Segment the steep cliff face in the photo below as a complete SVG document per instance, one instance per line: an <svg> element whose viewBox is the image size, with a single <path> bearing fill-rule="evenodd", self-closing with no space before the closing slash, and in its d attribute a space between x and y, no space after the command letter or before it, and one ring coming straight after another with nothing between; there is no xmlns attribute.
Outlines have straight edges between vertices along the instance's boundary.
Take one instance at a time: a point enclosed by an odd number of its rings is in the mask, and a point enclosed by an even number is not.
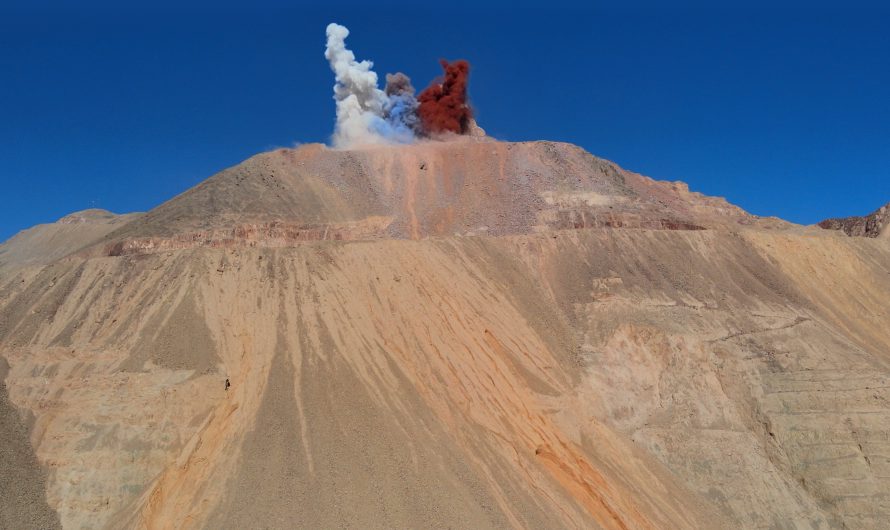
<svg viewBox="0 0 890 530"><path fill-rule="evenodd" d="M887 233L886 227L890 222L890 202L869 215L865 216L857 216L842 218L832 218L821 221L818 225L821 228L831 230L841 230L849 236L860 237L870 237L874 238L879 237Z"/></svg>
<svg viewBox="0 0 890 530"><path fill-rule="evenodd" d="M749 215L724 201L691 193L681 184L652 181L563 144L471 142L335 152L316 145L258 155L61 259L0 274L0 354L10 366L5 382L11 409L33 419L29 474L64 528L425 527L500 528L706 528L823 527L878 528L890 515L890 370L887 299L890 294L890 248L885 240L844 237Z"/></svg>

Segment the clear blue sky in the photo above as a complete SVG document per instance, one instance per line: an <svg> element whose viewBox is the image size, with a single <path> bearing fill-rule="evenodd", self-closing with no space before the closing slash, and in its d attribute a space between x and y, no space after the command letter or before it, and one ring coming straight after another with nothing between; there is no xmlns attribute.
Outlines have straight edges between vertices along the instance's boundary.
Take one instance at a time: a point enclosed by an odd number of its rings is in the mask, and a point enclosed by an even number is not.
<svg viewBox="0 0 890 530"><path fill-rule="evenodd" d="M402 69L421 87L439 73L438 58L466 58L473 64L470 91L480 124L499 140L564 140L653 178L687 181L694 190L724 197L752 212L809 224L826 217L869 213L890 198L890 12L799 9L724 11L508 10L473 11L469 1L464 8L438 13L413 9L338 10L262 9L116 11L111 9L8 11L0 13L0 241L36 223L49 222L75 210L99 206L116 212L145 211L228 166L264 149L327 140L333 125L332 75L323 56L325 24L336 20L352 30L348 43L360 57L373 59L379 74Z"/></svg>

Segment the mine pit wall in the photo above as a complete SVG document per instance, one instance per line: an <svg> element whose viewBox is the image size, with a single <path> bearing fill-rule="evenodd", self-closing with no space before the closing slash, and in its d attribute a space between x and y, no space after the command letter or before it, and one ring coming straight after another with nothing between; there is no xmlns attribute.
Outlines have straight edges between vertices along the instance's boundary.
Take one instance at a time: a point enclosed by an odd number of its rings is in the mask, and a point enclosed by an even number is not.
<svg viewBox="0 0 890 530"><path fill-rule="evenodd" d="M189 249L149 255L69 260L0 284L0 354L12 365L7 384L11 404L35 415L33 442L38 461L50 469L45 495L65 527L204 527L238 520L277 526L294 520L321 526L346 522L359 526L588 527L721 528L785 524L872 527L889 516L881 498L890 468L887 344L890 249L882 242L744 232L585 229L526 236L412 241L313 242L293 248ZM214 351L213 370L170 348L175 314L205 327ZM122 370L140 342L152 345L142 364ZM282 503L250 503L241 490L282 496Z"/></svg>

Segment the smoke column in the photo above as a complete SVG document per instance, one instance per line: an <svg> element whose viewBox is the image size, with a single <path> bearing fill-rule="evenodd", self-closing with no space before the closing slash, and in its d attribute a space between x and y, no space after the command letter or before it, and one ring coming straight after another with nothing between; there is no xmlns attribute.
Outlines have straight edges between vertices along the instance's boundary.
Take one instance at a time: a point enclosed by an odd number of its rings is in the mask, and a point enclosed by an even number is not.
<svg viewBox="0 0 890 530"><path fill-rule="evenodd" d="M336 102L336 124L332 143L338 147L347 147L351 145L372 143L411 142L414 138L413 129L406 124L410 121L402 117L395 124L386 120L386 114L401 116L408 105L404 102L392 101L377 86L378 76L372 69L373 63L369 61L356 61L354 53L346 48L345 41L350 32L346 27L331 22L326 28L327 42L325 55L335 75L334 98Z"/></svg>
<svg viewBox="0 0 890 530"><path fill-rule="evenodd" d="M446 60L439 61L445 71L445 78L440 82L434 82L418 96L418 114L423 130L428 134L434 134L448 132L459 134L467 134L472 113L471 109L467 103L467 87L469 72L469 63L464 60L459 60L449 64Z"/></svg>
<svg viewBox="0 0 890 530"><path fill-rule="evenodd" d="M415 96L415 90L409 77L403 73L399 72L393 74L386 74L385 96L388 98L384 110L387 121L401 134L409 133L413 136L420 131L420 122L417 114L418 102Z"/></svg>
<svg viewBox="0 0 890 530"><path fill-rule="evenodd" d="M335 76L334 97L336 104L336 124L332 140L333 146L343 148L361 144L410 143L421 137L435 137L444 133L468 134L473 112L467 102L467 90L469 63L463 60L452 62L440 61L445 73L444 77L436 80L417 97L409 77L403 73L387 74L385 90L378 89L378 76L372 69L373 63L367 60L357 61L353 52L346 47L345 40L350 33L346 27L331 22L326 29L327 40L325 55Z"/></svg>

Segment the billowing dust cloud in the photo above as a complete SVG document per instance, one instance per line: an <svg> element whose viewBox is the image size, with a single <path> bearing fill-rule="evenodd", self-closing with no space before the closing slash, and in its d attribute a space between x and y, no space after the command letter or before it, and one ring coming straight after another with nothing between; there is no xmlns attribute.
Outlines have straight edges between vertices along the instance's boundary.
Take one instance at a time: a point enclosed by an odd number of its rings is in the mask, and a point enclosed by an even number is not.
<svg viewBox="0 0 890 530"><path fill-rule="evenodd" d="M394 127L400 131L413 134L420 132L420 122L417 114L418 108L418 102L415 96L415 90L409 77L403 73L399 72L386 75L386 84L384 92L387 97L387 103L384 108L385 114Z"/></svg>
<svg viewBox="0 0 890 530"><path fill-rule="evenodd" d="M346 47L345 40L350 33L346 27L331 22L326 28L327 42L325 55L335 76L334 97L336 104L336 123L332 140L334 147L346 147L364 144L410 143L419 138L439 138L449 134L465 134L469 132L472 113L468 100L467 84L470 66L467 61L459 60L452 63L441 61L445 76L436 80L417 97L409 77L403 73L387 74L384 91L378 88L378 75L372 70L373 63L367 60L357 61L353 52Z"/></svg>
<svg viewBox="0 0 890 530"><path fill-rule="evenodd" d="M469 126L469 121L472 117L472 113L467 101L467 85L469 73L469 63L464 60L459 60L452 63L442 60L441 64L446 73L441 83L435 82L422 92L418 98L419 103L418 112L423 130L430 133L452 132L458 134L467 134Z"/></svg>

